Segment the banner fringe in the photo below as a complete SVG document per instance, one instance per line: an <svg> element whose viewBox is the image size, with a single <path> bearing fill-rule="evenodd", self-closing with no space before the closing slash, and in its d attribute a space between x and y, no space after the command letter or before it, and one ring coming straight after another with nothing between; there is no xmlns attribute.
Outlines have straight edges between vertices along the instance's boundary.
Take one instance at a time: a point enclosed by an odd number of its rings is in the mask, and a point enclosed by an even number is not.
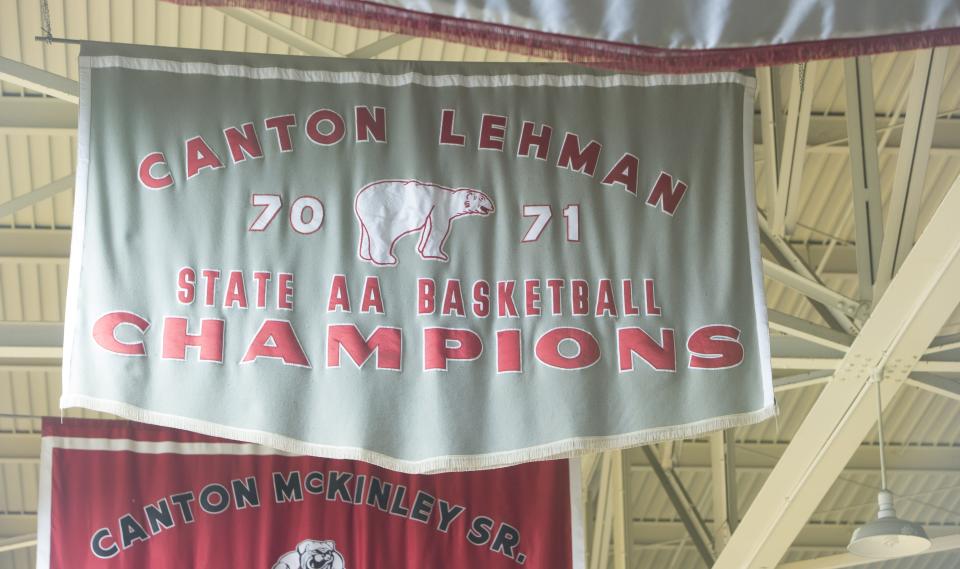
<svg viewBox="0 0 960 569"><path fill-rule="evenodd" d="M355 27L410 35L497 50L621 71L671 73L676 74L780 65L815 60L841 58L960 44L960 27L853 38L843 38L738 48L698 49L669 49L543 32L511 26L414 11L363 0L165 0L183 6L232 7L264 10L349 25Z"/></svg>
<svg viewBox="0 0 960 569"><path fill-rule="evenodd" d="M240 428L143 409L126 403L74 394L64 394L60 401L60 408L81 407L135 421L195 432L206 435L262 445L288 453L337 459L358 460L399 472L410 474L429 474L454 471L467 471L506 467L526 462L575 457L590 453L624 449L671 440L695 438L711 432L755 424L778 414L777 406L772 405L756 411L713 418L681 425L648 429L619 435L592 437L578 437L510 451L472 455L453 455L436 457L419 461L408 461L360 448L322 445L261 431Z"/></svg>

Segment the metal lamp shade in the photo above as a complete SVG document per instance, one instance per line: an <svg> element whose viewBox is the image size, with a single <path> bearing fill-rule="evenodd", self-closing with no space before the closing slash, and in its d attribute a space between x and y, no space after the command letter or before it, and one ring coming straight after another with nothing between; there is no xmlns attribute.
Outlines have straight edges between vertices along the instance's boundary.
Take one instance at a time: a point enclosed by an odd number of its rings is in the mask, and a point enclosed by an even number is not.
<svg viewBox="0 0 960 569"><path fill-rule="evenodd" d="M924 530L919 524L897 518L891 493L883 489L878 495L879 509L878 518L855 530L847 549L850 553L867 558L882 559L913 555L926 550L932 545Z"/></svg>

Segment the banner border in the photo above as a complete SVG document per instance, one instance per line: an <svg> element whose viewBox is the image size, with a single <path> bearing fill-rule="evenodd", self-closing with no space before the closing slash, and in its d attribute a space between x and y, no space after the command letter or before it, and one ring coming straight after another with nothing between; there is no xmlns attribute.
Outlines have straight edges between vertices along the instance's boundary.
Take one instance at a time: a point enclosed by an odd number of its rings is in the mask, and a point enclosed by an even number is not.
<svg viewBox="0 0 960 569"><path fill-rule="evenodd" d="M50 569L50 553L52 522L51 510L52 506L52 464L54 441L42 435L41 442L37 522L36 569Z"/></svg>
<svg viewBox="0 0 960 569"><path fill-rule="evenodd" d="M61 368L61 394L68 392L72 366L72 354L76 336L75 331L80 299L79 292L81 280L89 174L91 116L91 84L90 69L83 57L79 57L79 85L80 105L78 117L77 141L78 145L76 175L74 186L74 208L71 229L71 241L65 303L63 349Z"/></svg>
<svg viewBox="0 0 960 569"><path fill-rule="evenodd" d="M588 453L638 446L668 440L695 437L709 432L753 424L774 416L777 410L774 402L768 350L758 336L762 370L763 407L756 410L685 423L611 435L574 437L512 450L466 455L442 455L419 460L405 460L362 448L317 444L286 436L150 410L113 400L72 393L70 387L72 347L76 337L75 322L79 308L79 288L88 186L91 87L90 74L92 69L113 68L262 79L341 83L372 83L394 87L416 83L430 87L571 86L609 86L648 87L728 83L744 87L743 143L744 147L744 179L749 241L753 246L758 242L752 168L752 138L747 135L752 127L751 105L756 87L755 78L734 72L718 72L686 75L572 74L433 75L414 72L398 74L350 71L345 72L202 62L184 62L158 58L142 58L113 55L96 56L80 55L81 105L78 127L78 163L73 233L66 308L62 391L59 408L81 407L147 423L263 445L290 453L363 461L399 472L417 474L497 468L530 461L573 457ZM758 247L751 256L754 302L759 334L764 335L766 320Z"/></svg>
<svg viewBox="0 0 960 569"><path fill-rule="evenodd" d="M324 458L305 455L292 455L270 447L249 443L186 441L144 441L126 437L120 438L44 435L41 439L41 455L39 488L36 569L49 569L52 522L52 465L54 449L65 449L77 451L107 451L120 452L129 451L145 454L277 456L305 456L309 458ZM586 569L586 529L583 514L583 490L581 486L581 460L576 457L565 458L568 464L568 481L570 488L570 511L571 569ZM216 452L230 449L233 452ZM412 474L429 474L425 473L407 473Z"/></svg>
<svg viewBox="0 0 960 569"><path fill-rule="evenodd" d="M435 75L416 72L392 74L373 71L341 71L220 63L205 61L180 61L158 58L135 57L118 55L80 55L81 64L90 69L120 68L137 71L152 71L190 75L194 74L262 80L286 80L304 82L342 84L367 84L389 87L395 87L413 84L429 87L559 87L584 86L604 88L615 87L647 87L714 84L721 83L741 84L750 91L756 87L756 78L738 72L724 71L678 75L662 74L641 75L625 73L601 74L574 73L566 74L537 73L528 75L512 74L489 75L439 74ZM575 66L563 63L547 63L538 65ZM310 57L314 59L340 61L334 58L322 58Z"/></svg>
<svg viewBox="0 0 960 569"><path fill-rule="evenodd" d="M430 474L455 471L480 470L510 466L524 462L575 457L587 453L624 449L667 440L691 438L710 432L754 424L776 415L776 408L773 402L758 410L664 427L659 427L615 435L588 437L574 437L534 446L505 451L467 455L443 455L415 461L401 459L381 453L360 448L312 443L294 438L252 429L246 429L144 409L127 403L75 394L62 394L60 407L81 407L135 421L190 431L206 435L247 442L269 447L293 454L361 461L406 474Z"/></svg>

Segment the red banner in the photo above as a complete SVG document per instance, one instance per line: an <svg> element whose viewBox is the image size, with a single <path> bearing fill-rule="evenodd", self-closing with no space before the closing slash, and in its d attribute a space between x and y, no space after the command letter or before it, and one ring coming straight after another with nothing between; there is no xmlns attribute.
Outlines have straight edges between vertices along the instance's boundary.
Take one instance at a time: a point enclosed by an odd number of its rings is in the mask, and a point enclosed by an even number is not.
<svg viewBox="0 0 960 569"><path fill-rule="evenodd" d="M210 569L379 569L385 567L482 569L539 568L580 568L583 563L578 462L566 460L536 462L495 470L427 475L405 475L360 462L285 455L264 447L135 423L111 421L48 419L43 426L38 568L119 568L190 567Z"/></svg>

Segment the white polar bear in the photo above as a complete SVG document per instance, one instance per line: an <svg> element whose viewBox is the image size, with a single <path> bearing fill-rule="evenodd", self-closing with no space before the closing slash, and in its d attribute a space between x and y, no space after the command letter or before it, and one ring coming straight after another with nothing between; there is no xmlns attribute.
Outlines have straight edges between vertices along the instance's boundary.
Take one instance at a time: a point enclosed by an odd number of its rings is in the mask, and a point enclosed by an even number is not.
<svg viewBox="0 0 960 569"><path fill-rule="evenodd" d="M443 248L454 220L462 216L473 215L487 216L495 211L494 203L489 196L477 190L466 188L454 189L414 180L385 180L369 184L358 192L355 199L355 212L360 227L359 258L379 266L393 266L399 262L392 252L396 243L403 236L420 231L420 237L417 248L421 258L444 261L449 260Z"/></svg>
<svg viewBox="0 0 960 569"><path fill-rule="evenodd" d="M335 542L331 540L320 541L316 540L304 540L298 544L296 550L286 553L277 560L271 569L345 569L345 562L343 557L336 549Z"/></svg>

